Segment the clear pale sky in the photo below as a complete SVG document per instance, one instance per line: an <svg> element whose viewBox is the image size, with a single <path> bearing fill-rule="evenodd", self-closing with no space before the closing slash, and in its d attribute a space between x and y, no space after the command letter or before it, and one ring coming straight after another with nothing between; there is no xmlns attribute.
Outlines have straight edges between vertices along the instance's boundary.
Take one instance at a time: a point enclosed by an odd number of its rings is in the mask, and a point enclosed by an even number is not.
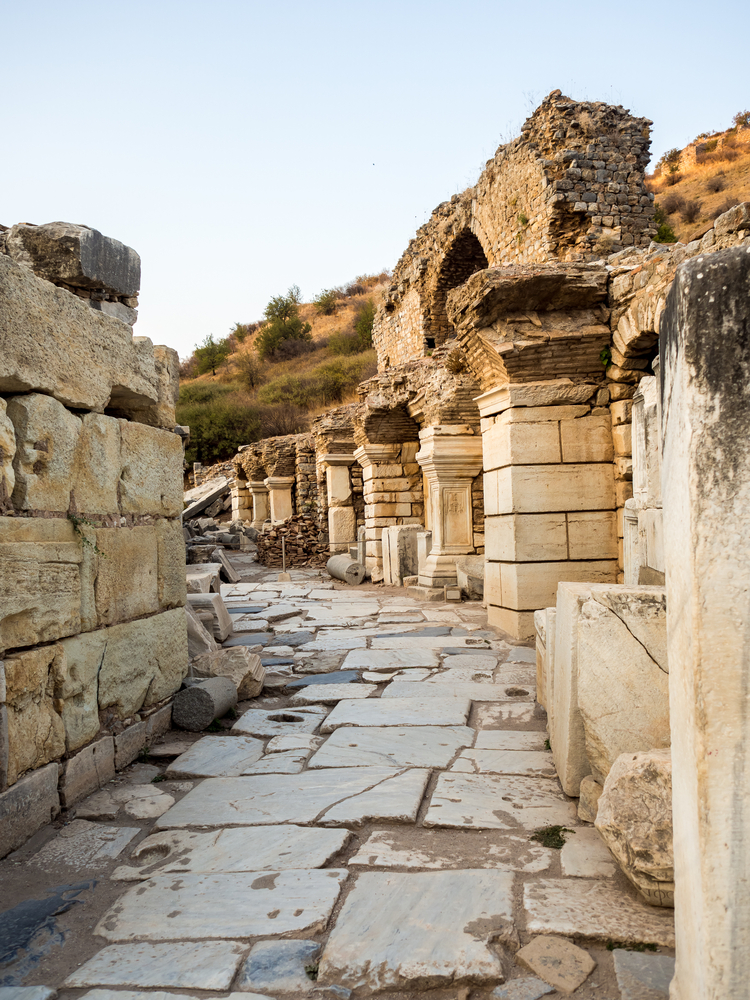
<svg viewBox="0 0 750 1000"><path fill-rule="evenodd" d="M21 3L2 0L0 18L3 86L0 173L0 223L66 221L85 223L134 247L142 257L142 288L137 333L174 347L184 356L208 333L224 337L235 322L259 319L269 298L298 283L306 301L321 290L394 265L411 237L437 204L473 183L497 146L518 134L521 123L545 95L557 87L574 100L607 100L653 120L653 162L667 148L684 145L702 131L728 127L735 112L750 107L750 73L747 55L750 7L746 0L672 3L579 3L388 0L374 2L215 0L120 0Z"/></svg>

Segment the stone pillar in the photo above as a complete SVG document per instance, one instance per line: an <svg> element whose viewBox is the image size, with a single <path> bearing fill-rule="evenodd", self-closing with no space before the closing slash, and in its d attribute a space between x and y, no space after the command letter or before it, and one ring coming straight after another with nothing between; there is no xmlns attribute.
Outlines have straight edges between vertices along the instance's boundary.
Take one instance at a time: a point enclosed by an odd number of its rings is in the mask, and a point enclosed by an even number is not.
<svg viewBox="0 0 750 1000"><path fill-rule="evenodd" d="M429 492L425 500L430 509L430 522L432 529L432 548L424 564L419 570L419 586L432 588L455 585L457 578L455 562L457 556L473 551L473 523L471 489L472 481L482 468L482 439L469 425L436 425L420 431L421 446L416 458L426 477Z"/></svg>
<svg viewBox="0 0 750 1000"><path fill-rule="evenodd" d="M353 454L328 454L321 455L321 462L325 468L328 510L329 546L330 553L348 552L350 545L356 541L356 518L352 500L352 492L350 474L350 466L356 461Z"/></svg>
<svg viewBox="0 0 750 1000"><path fill-rule="evenodd" d="M249 481L248 487L251 493L252 501L252 527L260 531L263 527L264 522L269 518L268 490L264 481Z"/></svg>
<svg viewBox="0 0 750 1000"><path fill-rule="evenodd" d="M237 519L249 521L253 519L252 500L252 496L249 487L249 483L245 480L236 479L231 491L232 515L233 519Z"/></svg>
<svg viewBox="0 0 750 1000"><path fill-rule="evenodd" d="M265 484L268 490L270 517L273 524L278 524L293 516L292 487L295 482L295 476L273 476L265 479Z"/></svg>
<svg viewBox="0 0 750 1000"><path fill-rule="evenodd" d="M669 684L672 725L673 803L677 964L670 995L675 1000L718 1000L750 997L750 951L747 947L747 929L750 924L750 698L750 355L747 348L750 325L750 251L739 247L695 258L678 269L660 324L662 396L662 487L667 596Z"/></svg>
<svg viewBox="0 0 750 1000"><path fill-rule="evenodd" d="M419 470L415 460L418 442L379 444L369 443L355 449L354 456L363 470L363 489L365 504L366 563L368 569L382 569L382 532L385 527L400 524L422 524L423 497L419 481Z"/></svg>
<svg viewBox="0 0 750 1000"><path fill-rule="evenodd" d="M585 401L587 391L592 401L558 406L555 399L565 398L565 383L508 383L477 398L482 421L485 521L485 594L489 621L519 639L534 636L534 612L554 605L559 582L614 583L618 577L618 548L614 459L611 418L607 407L592 406L598 393L597 385L575 387Z"/></svg>

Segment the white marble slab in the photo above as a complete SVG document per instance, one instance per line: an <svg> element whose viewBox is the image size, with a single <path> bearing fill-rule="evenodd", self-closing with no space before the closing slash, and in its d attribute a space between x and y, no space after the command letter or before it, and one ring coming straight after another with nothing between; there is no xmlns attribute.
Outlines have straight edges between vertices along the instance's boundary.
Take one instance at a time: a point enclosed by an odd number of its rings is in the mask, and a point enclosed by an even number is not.
<svg viewBox="0 0 750 1000"><path fill-rule="evenodd" d="M462 752L451 767L450 772L484 774L528 775L555 778L556 772L551 753L543 751L484 749L467 749Z"/></svg>
<svg viewBox="0 0 750 1000"><path fill-rule="evenodd" d="M475 748L479 749L527 751L542 751L546 749L545 744L547 737L546 731L488 730L479 730L475 742Z"/></svg>
<svg viewBox="0 0 750 1000"><path fill-rule="evenodd" d="M372 650L358 650L349 653L344 662L342 669L365 669L373 671L390 671L411 668L438 667L438 656L434 651L425 649L407 649L385 650L374 649Z"/></svg>
<svg viewBox="0 0 750 1000"><path fill-rule="evenodd" d="M410 681L422 681L434 675L436 670L426 668L409 668L404 670L400 670L393 676L399 680Z"/></svg>
<svg viewBox="0 0 750 1000"><path fill-rule="evenodd" d="M364 683L334 683L330 684L311 684L297 690L289 702L290 706L320 704L335 704L339 701L346 699L364 699L369 697L377 691L376 685Z"/></svg>
<svg viewBox="0 0 750 1000"><path fill-rule="evenodd" d="M291 734L272 738L266 746L266 754L299 751L307 751L312 752L318 749L324 742L323 738L314 736L309 734Z"/></svg>
<svg viewBox="0 0 750 1000"><path fill-rule="evenodd" d="M325 824L338 824L350 826L360 826L367 822L378 821L386 818L395 823L415 823L431 771L424 769L410 768L356 796L350 796L328 809L318 822Z"/></svg>
<svg viewBox="0 0 750 1000"><path fill-rule="evenodd" d="M422 794L419 785L429 772L417 771L416 783L397 781L401 773L393 768L314 769L295 775L261 775L249 777L205 779L156 822L156 829L220 826L251 826L284 823L307 824L328 822L330 813L339 804L377 788L384 799L375 818L399 818L416 813ZM339 808L336 815L341 815L344 810Z"/></svg>
<svg viewBox="0 0 750 1000"><path fill-rule="evenodd" d="M296 774L302 771L311 752L307 750L296 750L269 754L254 764L246 768L241 774L245 775L272 774Z"/></svg>
<svg viewBox="0 0 750 1000"><path fill-rule="evenodd" d="M469 667L454 667L451 663L452 657L446 657L443 664L444 669L438 672L432 673L431 680L435 683L452 684L493 683L494 665L479 668ZM405 678L407 680L416 680L417 678Z"/></svg>
<svg viewBox="0 0 750 1000"><path fill-rule="evenodd" d="M113 877L122 880L145 880L157 874L196 872L210 873L292 869L310 869L323 867L348 841L350 834L346 830L311 828L289 825L277 825L246 828L225 828L208 832L180 829L159 832L148 837L138 845L130 858L135 864L115 870Z"/></svg>
<svg viewBox="0 0 750 1000"><path fill-rule="evenodd" d="M232 733L247 734L263 738L300 733L311 733L317 728L324 717L324 713L304 706L293 710L280 708L273 710L250 709L242 715L232 727Z"/></svg>
<svg viewBox="0 0 750 1000"><path fill-rule="evenodd" d="M653 944L671 948L675 947L674 924L674 911L668 908L653 907L639 900L636 895L606 881L572 878L542 879L524 885L524 906L527 917L527 931L532 934L558 934L562 936L590 938Z"/></svg>
<svg viewBox="0 0 750 1000"><path fill-rule="evenodd" d="M605 878L613 876L617 870L617 866L605 843L596 829L582 827L571 833L565 834L566 842L560 853L561 868L563 875L572 877Z"/></svg>
<svg viewBox="0 0 750 1000"><path fill-rule="evenodd" d="M368 699L361 701L340 701L321 725L321 732L325 733L333 731L341 726L371 727L394 726L463 726L467 721L470 709L470 701L466 698L443 697Z"/></svg>
<svg viewBox="0 0 750 1000"><path fill-rule="evenodd" d="M380 673L368 671L363 671L361 676L363 681L378 684L385 683L397 675L394 673Z"/></svg>
<svg viewBox="0 0 750 1000"><path fill-rule="evenodd" d="M507 686L529 686L533 689L536 685L536 669L522 665L513 665L501 664L497 670L495 676L495 682L499 684L504 684Z"/></svg>
<svg viewBox="0 0 750 1000"><path fill-rule="evenodd" d="M314 754L309 763L310 768L381 766L447 767L460 748L470 746L474 738L474 731L466 726L447 727L385 727L359 728L347 726L334 731L324 745Z"/></svg>
<svg viewBox="0 0 750 1000"><path fill-rule="evenodd" d="M548 870L556 852L530 841L527 833L521 836L496 832L462 832L458 845L455 831L427 830L406 828L374 831L348 863L349 867L365 867L432 869L485 868L532 873Z"/></svg>
<svg viewBox="0 0 750 1000"><path fill-rule="evenodd" d="M383 694L382 698L446 697L467 698L473 701L493 702L515 700L519 699L506 693L506 688L492 683L464 683L452 684L447 682L437 683L434 677L422 682L402 681L398 680L391 683ZM533 692L529 692L523 699L533 701L534 697Z"/></svg>
<svg viewBox="0 0 750 1000"><path fill-rule="evenodd" d="M477 728L481 730L490 727L496 727L508 723L528 723L534 720L534 703L530 701L514 701L512 702L502 702L479 704L476 710L476 718Z"/></svg>
<svg viewBox="0 0 750 1000"><path fill-rule="evenodd" d="M314 933L324 930L348 872L339 869L268 872L203 874L197 873L157 876L130 888L99 921L93 932L108 941L125 942L140 940L158 941L185 938L195 941L277 935L304 931ZM233 781L254 779L207 779L201 787L212 781Z"/></svg>
<svg viewBox="0 0 750 1000"><path fill-rule="evenodd" d="M277 992L290 993L297 998L310 996L314 985L306 972L306 966L314 965L321 946L319 942L304 940L272 940L258 942L253 947L241 971L237 986L240 990L251 989L262 989Z"/></svg>
<svg viewBox="0 0 750 1000"><path fill-rule="evenodd" d="M0 1000L53 1000L57 995L57 990L44 986L9 986L7 987L0 987Z"/></svg>
<svg viewBox="0 0 750 1000"><path fill-rule="evenodd" d="M265 619L258 619L251 616L244 618L235 614L232 618L232 629L234 633L243 632L263 632L268 630L269 622Z"/></svg>
<svg viewBox="0 0 750 1000"><path fill-rule="evenodd" d="M416 635L390 637L386 636L373 637L371 648L385 650L435 649L450 648L468 648L489 649L489 642L484 639L475 639L471 637L448 635L444 636Z"/></svg>
<svg viewBox="0 0 750 1000"><path fill-rule="evenodd" d="M245 736L204 736L204 737L192 745L190 749L172 762L165 773L167 778L193 778L219 776L230 776L244 773L245 769L263 757L263 744L261 740Z"/></svg>
<svg viewBox="0 0 750 1000"><path fill-rule="evenodd" d="M513 921L512 874L494 870L465 870L420 873L373 872L361 874L346 900L322 953L318 977L320 984L331 983L354 989L361 987L374 991L396 988L402 990L428 982L437 987L468 979L474 984L502 979L502 963L488 943L489 934L478 934L475 929L488 922Z"/></svg>
<svg viewBox="0 0 750 1000"><path fill-rule="evenodd" d="M320 651L327 651L361 649L366 648L366 638L358 636L355 632L349 631L344 634L322 638L317 638L299 647L297 651L306 653Z"/></svg>
<svg viewBox="0 0 750 1000"><path fill-rule="evenodd" d="M530 777L443 773L439 777L424 820L425 827L435 826L484 829L535 829L550 825L575 826L577 822L575 806L565 798L556 780Z"/></svg>
<svg viewBox="0 0 750 1000"><path fill-rule="evenodd" d="M79 869L104 867L123 850L140 831L140 827L123 827L109 826L83 819L76 819L61 829L58 834L26 862L46 870L57 864L62 864Z"/></svg>
<svg viewBox="0 0 750 1000"><path fill-rule="evenodd" d="M220 941L149 943L133 941L125 945L109 945L86 962L68 977L63 986L75 988L95 986L188 988L206 990L227 990L247 950L247 944L238 942Z"/></svg>
<svg viewBox="0 0 750 1000"><path fill-rule="evenodd" d="M101 988L102 989L93 989L82 995L87 1000L201 1000L198 997L183 993L172 993L165 991L136 991ZM274 1000L276 999L265 994L241 992L231 992L220 1000Z"/></svg>

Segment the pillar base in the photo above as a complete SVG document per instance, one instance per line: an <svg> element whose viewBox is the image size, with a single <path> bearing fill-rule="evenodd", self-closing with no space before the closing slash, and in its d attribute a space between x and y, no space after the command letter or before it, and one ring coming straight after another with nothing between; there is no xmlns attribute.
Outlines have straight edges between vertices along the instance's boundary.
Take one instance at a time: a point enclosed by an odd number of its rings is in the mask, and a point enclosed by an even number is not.
<svg viewBox="0 0 750 1000"><path fill-rule="evenodd" d="M445 586L455 586L457 582L457 573L455 561L459 554L453 556L431 552L419 570L419 585L428 588L441 588Z"/></svg>
<svg viewBox="0 0 750 1000"><path fill-rule="evenodd" d="M444 587L435 588L427 586L417 585L406 587L408 595L423 601L434 602L442 602L445 598L445 592Z"/></svg>

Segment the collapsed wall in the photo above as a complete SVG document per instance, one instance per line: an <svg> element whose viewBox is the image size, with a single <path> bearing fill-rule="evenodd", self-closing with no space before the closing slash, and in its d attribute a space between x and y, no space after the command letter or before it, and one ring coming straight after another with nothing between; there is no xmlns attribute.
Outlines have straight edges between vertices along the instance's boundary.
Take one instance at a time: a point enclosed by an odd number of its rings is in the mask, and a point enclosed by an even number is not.
<svg viewBox="0 0 750 1000"><path fill-rule="evenodd" d="M373 337L381 369L420 357L454 335L446 307L447 294L481 269L552 261L589 261L626 247L646 247L655 234L653 196L645 188L645 169L649 159L650 120L631 116L625 109L598 102L574 102L554 90L522 126L520 138L499 147L493 159L489 160L476 185L437 207L428 222L420 228L397 264L383 305L376 316Z"/></svg>
<svg viewBox="0 0 750 1000"><path fill-rule="evenodd" d="M180 435L174 432L178 358L174 351L133 334L116 309L92 308L93 302L131 308L138 289L140 263L135 252L88 229L56 223L49 227L13 227L2 242L0 257L0 681L0 814L3 820L0 854L12 849L59 810L85 795L136 755L148 732L169 722L169 708L159 714L186 674L185 553L181 526L183 449ZM18 253L19 228L34 253ZM85 282L86 296L73 293L74 282Z"/></svg>

